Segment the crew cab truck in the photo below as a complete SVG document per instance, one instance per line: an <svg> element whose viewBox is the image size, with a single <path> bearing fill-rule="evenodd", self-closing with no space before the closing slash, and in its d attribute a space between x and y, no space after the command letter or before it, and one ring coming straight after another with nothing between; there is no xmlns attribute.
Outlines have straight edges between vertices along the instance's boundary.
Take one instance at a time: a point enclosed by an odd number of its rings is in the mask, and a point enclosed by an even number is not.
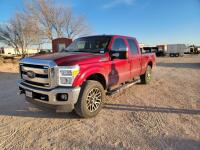
<svg viewBox="0 0 200 150"><path fill-rule="evenodd" d="M98 36L91 36L78 38L65 49L61 52L57 53L43 55L39 55L22 59L19 65L21 78L18 83L20 93L25 95L26 100L39 105L48 106L55 108L58 111L70 112L74 110L79 116L87 118L88 117L92 117L98 114L102 107L105 95L114 93L127 85L131 85L140 82L147 84L151 81L152 73L152 69L155 65L155 53L141 54L137 40L135 38L131 37L115 35L100 35Z"/></svg>

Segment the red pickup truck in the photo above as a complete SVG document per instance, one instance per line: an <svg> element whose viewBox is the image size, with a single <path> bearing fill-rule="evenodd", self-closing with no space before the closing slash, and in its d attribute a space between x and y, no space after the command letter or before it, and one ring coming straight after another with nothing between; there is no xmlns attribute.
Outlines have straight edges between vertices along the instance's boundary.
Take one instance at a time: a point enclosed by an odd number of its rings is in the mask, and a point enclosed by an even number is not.
<svg viewBox="0 0 200 150"><path fill-rule="evenodd" d="M82 117L92 117L98 114L102 107L104 99L106 94L112 94L119 91L124 88L139 82L147 84L151 81L152 69L155 65L155 54L152 53L148 54L141 54L140 48L136 39L132 37L113 35L100 35L98 36L91 36L78 38L65 49L62 52L36 56L25 58L20 61L20 72L21 78L18 82L19 89L21 94L25 94L26 100L39 105L50 106L54 107L58 111L70 112L75 109L77 114Z"/></svg>

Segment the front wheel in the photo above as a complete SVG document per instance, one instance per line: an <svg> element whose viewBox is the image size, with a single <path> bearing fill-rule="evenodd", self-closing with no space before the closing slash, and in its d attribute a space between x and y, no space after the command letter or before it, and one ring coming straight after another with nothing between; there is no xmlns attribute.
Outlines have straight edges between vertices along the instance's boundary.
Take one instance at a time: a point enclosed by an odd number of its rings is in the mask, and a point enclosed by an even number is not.
<svg viewBox="0 0 200 150"><path fill-rule="evenodd" d="M144 74L140 76L141 82L141 83L145 84L149 84L152 78L152 67L149 65L148 64L145 74Z"/></svg>
<svg viewBox="0 0 200 150"><path fill-rule="evenodd" d="M105 92L103 86L97 81L90 80L86 81L81 89L81 90L78 101L75 105L75 110L78 115L84 118L87 118L96 116L98 114L102 107L103 101L105 97Z"/></svg>

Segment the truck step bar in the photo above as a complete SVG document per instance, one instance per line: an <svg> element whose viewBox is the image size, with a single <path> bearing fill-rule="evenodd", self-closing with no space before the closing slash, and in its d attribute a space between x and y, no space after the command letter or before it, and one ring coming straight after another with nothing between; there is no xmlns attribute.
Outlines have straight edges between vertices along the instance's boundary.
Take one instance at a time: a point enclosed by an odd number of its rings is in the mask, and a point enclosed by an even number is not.
<svg viewBox="0 0 200 150"><path fill-rule="evenodd" d="M127 83L121 86L111 90L107 90L109 91L105 94L110 96L117 93L125 89L130 87L135 84L139 83L142 81L139 79L137 80L135 80L129 83Z"/></svg>

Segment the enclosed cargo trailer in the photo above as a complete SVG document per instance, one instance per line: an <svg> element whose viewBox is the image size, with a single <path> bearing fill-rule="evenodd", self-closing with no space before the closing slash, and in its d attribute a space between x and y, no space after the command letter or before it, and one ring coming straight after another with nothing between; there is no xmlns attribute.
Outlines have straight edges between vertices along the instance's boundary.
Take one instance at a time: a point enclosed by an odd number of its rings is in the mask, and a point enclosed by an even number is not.
<svg viewBox="0 0 200 150"><path fill-rule="evenodd" d="M187 48L185 44L169 44L168 46L167 44L167 49L166 54L169 54L170 57L174 57L175 56L176 57L183 56L184 52L188 51L187 50Z"/></svg>

